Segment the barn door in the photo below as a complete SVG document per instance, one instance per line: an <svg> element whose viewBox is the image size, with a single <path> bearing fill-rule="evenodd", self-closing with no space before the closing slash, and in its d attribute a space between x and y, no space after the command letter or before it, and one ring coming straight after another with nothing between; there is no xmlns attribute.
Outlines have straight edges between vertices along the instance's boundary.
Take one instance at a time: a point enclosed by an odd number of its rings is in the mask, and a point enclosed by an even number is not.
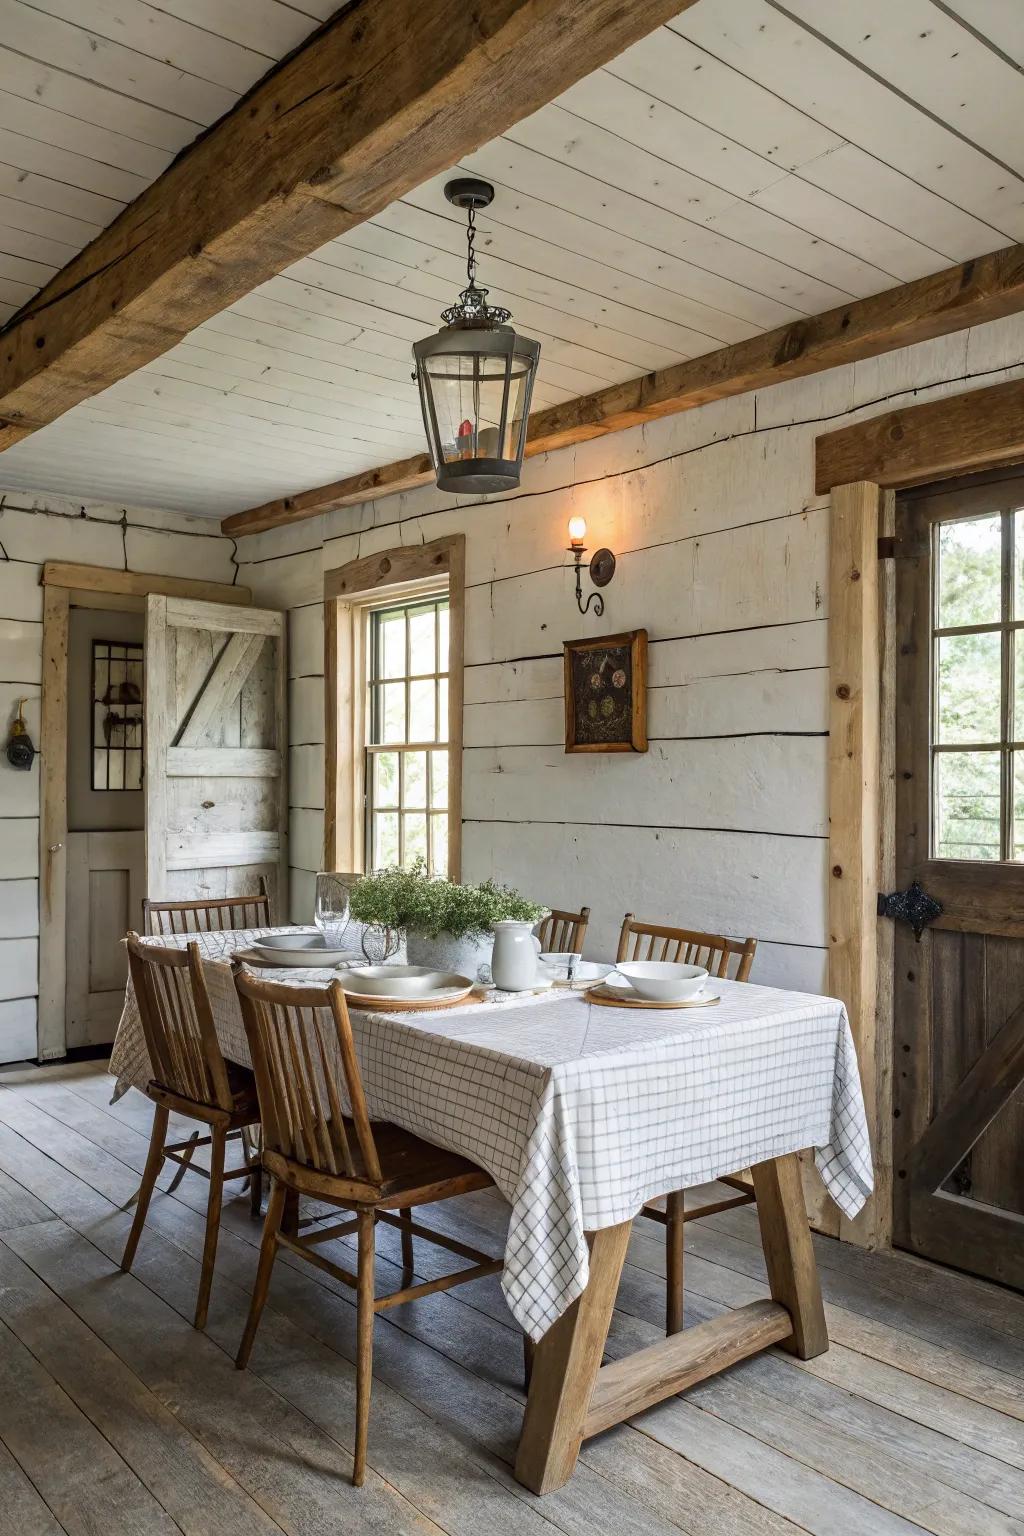
<svg viewBox="0 0 1024 1536"><path fill-rule="evenodd" d="M1024 481L1004 474L948 492L903 499L897 513L897 872L901 890L916 880L944 909L918 940L909 922L899 922L896 936L894 1124L896 1237L902 1247L1024 1289Z"/></svg>
<svg viewBox="0 0 1024 1536"><path fill-rule="evenodd" d="M278 917L287 914L286 665L283 613L161 596L147 597L145 648L145 712L146 888L151 899L186 899L252 893L262 874L267 877Z"/></svg>

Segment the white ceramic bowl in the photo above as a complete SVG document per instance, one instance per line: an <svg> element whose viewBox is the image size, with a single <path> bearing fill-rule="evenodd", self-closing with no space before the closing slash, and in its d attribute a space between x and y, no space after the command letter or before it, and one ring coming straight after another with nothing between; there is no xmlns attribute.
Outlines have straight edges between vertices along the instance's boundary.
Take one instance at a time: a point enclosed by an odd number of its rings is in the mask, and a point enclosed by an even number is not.
<svg viewBox="0 0 1024 1536"><path fill-rule="evenodd" d="M701 992L708 977L707 969L696 965L659 961L624 962L616 967L616 974L625 978L634 992L646 1000L664 1002L681 1002L695 997Z"/></svg>
<svg viewBox="0 0 1024 1536"><path fill-rule="evenodd" d="M253 942L251 947L264 961L280 966L332 968L343 962L362 958L353 952L327 946L320 934L291 934L271 935Z"/></svg>
<svg viewBox="0 0 1024 1536"><path fill-rule="evenodd" d="M345 980L345 990L364 996L375 995L393 997L421 997L451 983L450 975L425 966L391 965L380 965L354 968Z"/></svg>

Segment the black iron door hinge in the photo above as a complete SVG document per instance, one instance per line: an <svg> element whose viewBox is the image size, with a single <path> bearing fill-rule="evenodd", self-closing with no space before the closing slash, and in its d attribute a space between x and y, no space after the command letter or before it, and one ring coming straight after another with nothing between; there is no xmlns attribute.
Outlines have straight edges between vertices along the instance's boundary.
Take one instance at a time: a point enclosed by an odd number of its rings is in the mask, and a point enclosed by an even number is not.
<svg viewBox="0 0 1024 1536"><path fill-rule="evenodd" d="M877 899L877 914L898 921L907 922L913 929L915 938L919 943L925 927L936 920L944 912L941 903L926 893L918 881L914 880L906 890L887 894L879 893Z"/></svg>

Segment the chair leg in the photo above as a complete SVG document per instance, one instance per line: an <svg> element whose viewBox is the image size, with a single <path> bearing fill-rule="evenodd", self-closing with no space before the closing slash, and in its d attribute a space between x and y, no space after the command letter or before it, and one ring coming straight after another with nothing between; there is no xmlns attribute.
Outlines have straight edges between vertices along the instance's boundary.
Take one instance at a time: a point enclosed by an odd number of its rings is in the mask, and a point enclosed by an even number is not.
<svg viewBox="0 0 1024 1536"><path fill-rule="evenodd" d="M682 1331L684 1316L684 1192L676 1191L666 1197L666 1334L671 1335Z"/></svg>
<svg viewBox="0 0 1024 1536"><path fill-rule="evenodd" d="M277 1250L277 1236L285 1206L286 1188L278 1181L273 1179L264 1225L257 1271L247 1320L236 1358L236 1368L240 1370L246 1367L269 1290L270 1281Z"/></svg>
<svg viewBox="0 0 1024 1536"><path fill-rule="evenodd" d="M357 1357L357 1411L352 1481L357 1488L364 1483L372 1377L375 1282L374 1270L375 1250L375 1213L371 1208L358 1211L358 1266L357 1315L358 1348Z"/></svg>
<svg viewBox="0 0 1024 1536"><path fill-rule="evenodd" d="M529 1392L537 1346L527 1333L523 1334L523 1376L524 1392Z"/></svg>
<svg viewBox="0 0 1024 1536"><path fill-rule="evenodd" d="M198 1294L193 1326L200 1331L206 1324L218 1241L223 1191L223 1180L226 1145L226 1131L221 1127L213 1127L211 1134L211 1150L209 1176L209 1190L204 1247Z"/></svg>
<svg viewBox="0 0 1024 1536"><path fill-rule="evenodd" d="M407 1286L412 1283L414 1266L413 1240L411 1231L404 1225L401 1230L401 1250L403 1273L403 1285ZM412 1218L411 1208L400 1208L399 1215L403 1222L411 1222Z"/></svg>
<svg viewBox="0 0 1024 1536"><path fill-rule="evenodd" d="M163 1149L166 1138L169 1117L168 1110L160 1105L155 1105L150 1144L141 1186L138 1194L135 1214L122 1259L121 1268L124 1273L130 1271L147 1214L152 1192L165 1161Z"/></svg>

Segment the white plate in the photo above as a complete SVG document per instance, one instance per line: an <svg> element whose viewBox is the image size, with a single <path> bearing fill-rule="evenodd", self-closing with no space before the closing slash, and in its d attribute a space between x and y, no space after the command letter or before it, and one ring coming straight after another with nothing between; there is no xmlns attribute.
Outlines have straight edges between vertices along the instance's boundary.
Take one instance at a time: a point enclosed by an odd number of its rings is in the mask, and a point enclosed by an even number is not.
<svg viewBox="0 0 1024 1536"><path fill-rule="evenodd" d="M434 972L439 981L429 991L412 996L395 992L389 995L381 993L366 993L360 986L361 971L355 970L342 974L339 979L346 996L352 999L365 1000L366 1007L372 1010L374 1003L390 1004L395 1003L429 1005L444 1001L455 1002L472 992L477 983L456 973Z"/></svg>
<svg viewBox="0 0 1024 1536"><path fill-rule="evenodd" d="M450 974L429 967L385 964L361 967L353 976L352 990L362 995L373 995L391 998L416 998L429 996L450 984Z"/></svg>
<svg viewBox="0 0 1024 1536"><path fill-rule="evenodd" d="M254 941L250 947L254 952L267 962L274 965L293 967L323 967L332 968L344 962L362 961L363 957L355 952L329 948L324 945L319 935L287 936L292 939L304 937L309 941L304 945L293 943L282 946L276 943L276 936L260 941Z"/></svg>
<svg viewBox="0 0 1024 1536"><path fill-rule="evenodd" d="M657 1001L642 998L621 978L609 975L607 979L593 986L592 990L601 995L620 998L627 998L639 1007L648 1006L652 1008L680 1008L718 1001L721 997L721 992L706 982L700 993L691 998L673 1001Z"/></svg>

